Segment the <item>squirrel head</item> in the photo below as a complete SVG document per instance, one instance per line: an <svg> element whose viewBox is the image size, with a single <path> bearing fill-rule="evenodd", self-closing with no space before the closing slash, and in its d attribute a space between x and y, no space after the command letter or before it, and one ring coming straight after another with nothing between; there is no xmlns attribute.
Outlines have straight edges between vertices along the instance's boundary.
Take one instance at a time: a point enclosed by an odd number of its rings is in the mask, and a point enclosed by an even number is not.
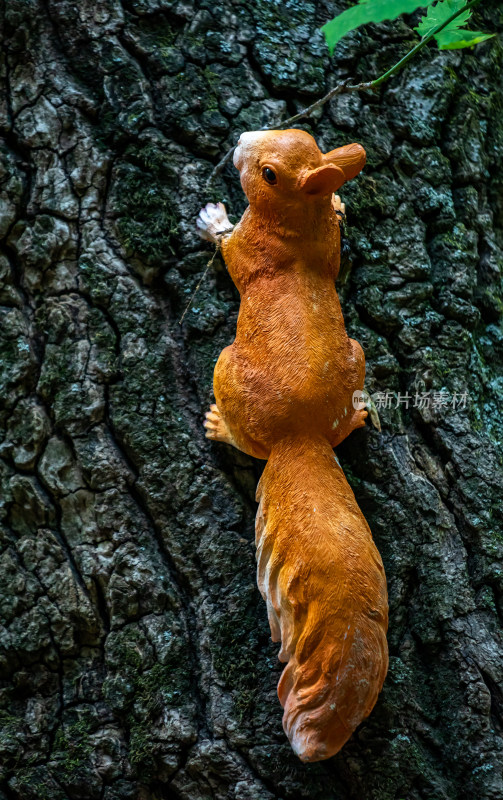
<svg viewBox="0 0 503 800"><path fill-rule="evenodd" d="M234 164L240 173L241 183L251 207L271 211L276 207L303 206L307 203L325 201L348 180L356 176L364 166L366 159L365 151L360 144L348 144L323 155L313 137L306 132L295 129L273 131L254 131L241 134L233 159Z"/></svg>

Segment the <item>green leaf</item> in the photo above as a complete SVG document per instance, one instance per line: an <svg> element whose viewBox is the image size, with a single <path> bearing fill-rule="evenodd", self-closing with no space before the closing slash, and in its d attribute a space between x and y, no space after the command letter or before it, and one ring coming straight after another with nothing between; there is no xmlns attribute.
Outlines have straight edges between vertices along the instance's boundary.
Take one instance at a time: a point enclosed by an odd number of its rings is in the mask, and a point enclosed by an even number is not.
<svg viewBox="0 0 503 800"><path fill-rule="evenodd" d="M437 37L436 37L440 50L460 49L470 47L494 37L497 34L488 34L478 31L447 31L444 37L444 31Z"/></svg>
<svg viewBox="0 0 503 800"><path fill-rule="evenodd" d="M434 5L429 7L426 16L424 16L419 24L415 29L423 39L427 36L436 28L446 21L456 12L462 9L466 4L467 0L442 0L442 2L438 2ZM471 15L471 11L466 11L461 14L447 26L444 30L454 30L467 23Z"/></svg>
<svg viewBox="0 0 503 800"><path fill-rule="evenodd" d="M460 14L434 37L440 50L459 49L473 46L494 36L496 34L489 34L479 31L462 30L463 26L467 23L471 16L471 11L467 10ZM463 8L468 0L442 0L428 8L427 14L423 18L415 30L420 34L423 39L429 35L438 27L448 20L452 15Z"/></svg>
<svg viewBox="0 0 503 800"><path fill-rule="evenodd" d="M420 7L427 7L435 0L359 0L358 4L348 9L324 25L321 29L324 34L331 55L337 43L343 36L359 27L368 23L394 19L404 13L411 13Z"/></svg>

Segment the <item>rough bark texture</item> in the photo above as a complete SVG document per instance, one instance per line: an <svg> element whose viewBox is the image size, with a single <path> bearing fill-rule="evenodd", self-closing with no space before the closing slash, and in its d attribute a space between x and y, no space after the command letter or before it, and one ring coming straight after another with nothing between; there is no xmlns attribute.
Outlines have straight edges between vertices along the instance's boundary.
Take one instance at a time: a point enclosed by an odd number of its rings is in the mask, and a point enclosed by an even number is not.
<svg viewBox="0 0 503 800"><path fill-rule="evenodd" d="M276 685L281 669L255 582L253 496L262 465L224 446L209 445L200 424L211 399L212 368L221 349L234 338L238 296L221 264L208 275L181 328L177 323L211 253L194 235L195 215L207 200L224 200L236 217L245 207L237 176L230 165L210 191L204 186L214 164L242 130L258 128L302 107L344 77L366 80L381 73L407 51L418 16L366 29L343 40L331 62L317 28L345 5L297 0L80 0L3 0L0 179L1 375L1 587L0 800L168 800L446 800L503 798L502 512L501 402L503 349L501 275L503 253L501 35L472 52L440 53L430 48L377 95L343 95L306 124L325 150L356 139L368 150L368 168L342 192L350 212L341 298L349 332L365 347L369 390L468 392L467 408L396 408L381 410L382 436L370 428L352 435L338 453L386 564L390 598L390 671L377 707L338 756L322 764L304 766L293 756L282 730ZM477 22L502 33L503 9L493 0Z"/></svg>

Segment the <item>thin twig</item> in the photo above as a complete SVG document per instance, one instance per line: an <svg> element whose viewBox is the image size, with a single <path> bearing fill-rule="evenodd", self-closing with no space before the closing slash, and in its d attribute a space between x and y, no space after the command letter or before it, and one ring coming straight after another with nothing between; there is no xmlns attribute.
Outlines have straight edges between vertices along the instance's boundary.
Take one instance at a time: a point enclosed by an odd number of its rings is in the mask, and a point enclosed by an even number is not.
<svg viewBox="0 0 503 800"><path fill-rule="evenodd" d="M461 14L479 4L482 0L473 0L454 13L444 22L436 27L413 48L398 62L382 75L370 82L365 82L355 85L349 85L347 80L333 88L324 96L296 114L273 125L261 128L264 131L281 129L286 125L290 125L310 115L318 108L324 105L338 94L355 91L375 90L380 85L390 78L400 69L435 36ZM211 184L220 173L233 155L236 146L233 146L217 164L208 178L207 185Z"/></svg>
<svg viewBox="0 0 503 800"><path fill-rule="evenodd" d="M211 258L208 262L192 294L178 323L180 325L182 325L184 319L195 297L207 274L209 270L213 264L216 257L220 251L221 245L221 239L219 239L216 244L216 248Z"/></svg>
<svg viewBox="0 0 503 800"><path fill-rule="evenodd" d="M456 18L463 13L479 4L482 0L472 0L462 8L455 12L444 22L436 27L413 48L398 62L391 68L381 76L374 80L371 84L372 88L376 88L391 77L400 69L433 38L446 27Z"/></svg>
<svg viewBox="0 0 503 800"><path fill-rule="evenodd" d="M308 116L319 107L323 105L338 94L346 92L366 90L372 88L372 83L362 83L355 85L350 85L347 80L346 80L329 91L326 95L315 102L295 115L279 122L277 126L269 126L262 130L272 130L295 122L302 118Z"/></svg>

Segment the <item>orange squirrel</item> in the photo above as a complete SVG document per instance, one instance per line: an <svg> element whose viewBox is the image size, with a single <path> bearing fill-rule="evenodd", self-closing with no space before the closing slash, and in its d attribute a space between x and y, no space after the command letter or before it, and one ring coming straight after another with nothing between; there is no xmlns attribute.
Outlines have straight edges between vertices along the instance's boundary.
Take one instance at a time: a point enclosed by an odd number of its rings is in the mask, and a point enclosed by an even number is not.
<svg viewBox="0 0 503 800"><path fill-rule="evenodd" d="M352 408L353 391L363 389L365 362L361 346L347 336L335 284L340 262L339 199L332 196L345 181L356 176L365 164L365 150L356 143L323 154L307 132L296 130L248 132L241 135L233 158L250 205L233 230L222 204L208 204L200 213L197 224L202 237L220 244L227 268L240 293L241 300L235 341L220 354L214 373L215 403L205 417L206 437L229 444L267 462L257 490L259 505L256 519L257 577L259 589L266 603L273 642L281 640L280 660L287 663L278 685L278 696L284 708L283 725L295 753L304 761L318 761L336 754L374 706L387 672L387 592L383 565L368 526L332 450L353 430L364 425L367 411Z"/></svg>

